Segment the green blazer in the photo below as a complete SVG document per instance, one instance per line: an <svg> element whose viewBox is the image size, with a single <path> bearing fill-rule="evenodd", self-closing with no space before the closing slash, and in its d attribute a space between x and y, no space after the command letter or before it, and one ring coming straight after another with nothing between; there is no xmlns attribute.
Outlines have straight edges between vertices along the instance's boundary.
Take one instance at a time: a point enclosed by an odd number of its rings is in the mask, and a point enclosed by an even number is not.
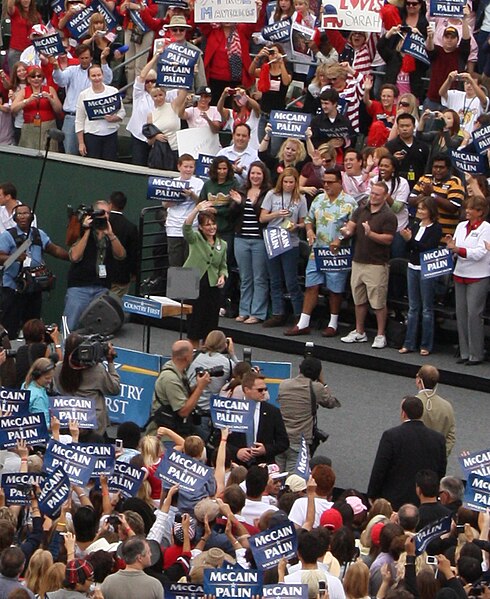
<svg viewBox="0 0 490 599"><path fill-rule="evenodd" d="M217 285L218 279L221 275L228 276L227 259L227 243L218 237L212 247L201 234L193 230L192 225L183 224L183 233L185 240L189 243L190 252L184 266L197 269L200 273L201 278L207 271L211 288Z"/></svg>

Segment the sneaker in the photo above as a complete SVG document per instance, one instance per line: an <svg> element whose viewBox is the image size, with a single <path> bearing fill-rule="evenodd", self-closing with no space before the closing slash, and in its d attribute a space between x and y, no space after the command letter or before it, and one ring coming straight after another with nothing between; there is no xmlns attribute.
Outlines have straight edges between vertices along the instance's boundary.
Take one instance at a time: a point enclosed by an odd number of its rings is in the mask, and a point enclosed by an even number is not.
<svg viewBox="0 0 490 599"><path fill-rule="evenodd" d="M359 333L355 330L353 330L346 336L341 338L341 341L345 343L360 343L367 342L367 337L366 333Z"/></svg>
<svg viewBox="0 0 490 599"><path fill-rule="evenodd" d="M380 349L385 348L387 344L385 335L377 335L374 340L373 345L372 343L372 348Z"/></svg>

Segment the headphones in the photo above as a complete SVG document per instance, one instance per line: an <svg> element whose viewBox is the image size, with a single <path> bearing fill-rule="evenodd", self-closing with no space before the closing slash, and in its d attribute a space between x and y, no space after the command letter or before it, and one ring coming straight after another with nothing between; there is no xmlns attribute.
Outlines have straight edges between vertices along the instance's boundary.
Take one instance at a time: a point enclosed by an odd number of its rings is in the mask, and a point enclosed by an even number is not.
<svg viewBox="0 0 490 599"><path fill-rule="evenodd" d="M12 215L13 220L17 223L18 221L17 210L22 207L26 207L29 208L30 214L30 220L29 224L33 223L34 218L34 214L32 212L31 207L26 204L18 204L18 205L14 207Z"/></svg>
<svg viewBox="0 0 490 599"><path fill-rule="evenodd" d="M51 361L51 363L43 368L41 369L37 368L32 371L32 376L35 380L39 378L44 374L45 374L55 368L55 364Z"/></svg>

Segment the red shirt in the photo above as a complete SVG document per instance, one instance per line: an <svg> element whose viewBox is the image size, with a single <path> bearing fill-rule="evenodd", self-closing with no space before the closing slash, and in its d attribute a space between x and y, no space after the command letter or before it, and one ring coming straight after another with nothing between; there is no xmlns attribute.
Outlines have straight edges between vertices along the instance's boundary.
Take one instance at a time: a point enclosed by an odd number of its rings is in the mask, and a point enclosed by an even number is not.
<svg viewBox="0 0 490 599"><path fill-rule="evenodd" d="M39 98L34 102L32 102L25 106L23 110L24 118L24 122L29 124L33 123L35 116L39 114L42 122L53 120L56 118L50 102L47 98ZM34 91L32 89L28 84L25 89L25 99L29 99ZM49 86L42 86L42 91L49 91Z"/></svg>
<svg viewBox="0 0 490 599"><path fill-rule="evenodd" d="M394 103L391 110L392 111L386 111L381 102L373 99L370 106L367 110L368 114L372 117L374 121L378 115L396 116L396 107Z"/></svg>
<svg viewBox="0 0 490 599"><path fill-rule="evenodd" d="M11 31L10 48L21 52L31 45L31 41L29 37L33 24L27 19L22 16L17 7L13 7L15 8L10 16L11 22ZM39 13L37 13L38 20L37 23L42 23L42 19Z"/></svg>

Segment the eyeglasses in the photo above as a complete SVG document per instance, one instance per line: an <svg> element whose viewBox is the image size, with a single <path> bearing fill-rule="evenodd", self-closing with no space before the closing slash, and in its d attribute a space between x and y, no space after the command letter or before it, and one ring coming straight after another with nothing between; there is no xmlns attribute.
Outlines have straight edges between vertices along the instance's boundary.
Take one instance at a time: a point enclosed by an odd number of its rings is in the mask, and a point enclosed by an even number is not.
<svg viewBox="0 0 490 599"><path fill-rule="evenodd" d="M175 32L185 32L185 28L175 27L171 28L170 27L170 31Z"/></svg>
<svg viewBox="0 0 490 599"><path fill-rule="evenodd" d="M156 79L148 79L150 80L145 80L145 84L152 83L156 83Z"/></svg>
<svg viewBox="0 0 490 599"><path fill-rule="evenodd" d="M28 78L37 79L42 79L43 77L43 75L41 74L32 74L28 76Z"/></svg>
<svg viewBox="0 0 490 599"><path fill-rule="evenodd" d="M406 6L409 7L415 7L419 5L421 3L417 2L406 2Z"/></svg>
<svg viewBox="0 0 490 599"><path fill-rule="evenodd" d="M399 106L406 107L410 107L410 103L408 102L407 102L401 101L403 102L399 102Z"/></svg>
<svg viewBox="0 0 490 599"><path fill-rule="evenodd" d="M256 388L256 391L260 393L264 393L269 389L266 387L262 387L260 388Z"/></svg>

